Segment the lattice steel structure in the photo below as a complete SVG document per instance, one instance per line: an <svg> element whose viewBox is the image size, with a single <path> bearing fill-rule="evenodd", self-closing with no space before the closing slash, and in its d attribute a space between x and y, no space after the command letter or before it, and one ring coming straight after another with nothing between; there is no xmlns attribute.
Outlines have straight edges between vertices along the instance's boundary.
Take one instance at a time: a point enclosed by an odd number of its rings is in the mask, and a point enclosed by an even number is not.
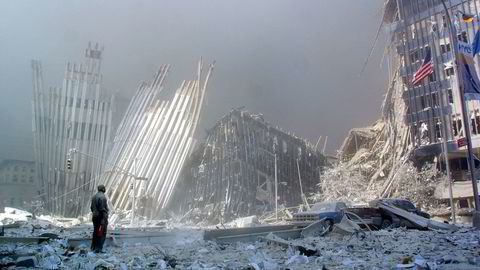
<svg viewBox="0 0 480 270"><path fill-rule="evenodd" d="M169 69L168 65L162 66L150 83L142 83L133 97L116 133L105 171L100 181L106 184L109 197L115 209L122 210L138 209L141 215L152 217L165 207L169 200L178 178L182 166L194 143L193 135L197 126L202 107L206 89L213 67L212 63L205 76L201 60L198 65L197 76L196 80L183 81L172 100L160 100L160 94L164 88L164 82ZM138 198L138 206L133 205L133 197ZM137 182L139 177L147 179Z"/></svg>
<svg viewBox="0 0 480 270"><path fill-rule="evenodd" d="M183 212L197 208L209 213L210 217L217 221L227 221L237 217L255 214L261 214L266 211L275 209L275 176L277 174L278 204L286 206L297 206L305 201L307 195L318 190L321 174L327 164L326 158L309 142L276 128L264 120L262 115L254 114L241 110L234 109L215 124L213 128L207 131L207 137L204 144L195 151L182 172L182 183L176 191L175 199L170 206Z"/></svg>
<svg viewBox="0 0 480 270"><path fill-rule="evenodd" d="M89 44L85 52L85 62L81 64L67 63L62 87L52 87L45 91L43 85L42 64L36 60L32 60L33 78L33 103L32 101L34 146L37 175L42 187L42 193L48 210L55 214L74 217L86 213L86 207L91 196L95 189L95 179L103 169L104 164L103 160L110 135L113 97L107 95L102 87L101 65L103 50L97 43L94 47ZM67 170L66 165L67 155L71 147L92 157L76 155L72 158L72 170Z"/></svg>

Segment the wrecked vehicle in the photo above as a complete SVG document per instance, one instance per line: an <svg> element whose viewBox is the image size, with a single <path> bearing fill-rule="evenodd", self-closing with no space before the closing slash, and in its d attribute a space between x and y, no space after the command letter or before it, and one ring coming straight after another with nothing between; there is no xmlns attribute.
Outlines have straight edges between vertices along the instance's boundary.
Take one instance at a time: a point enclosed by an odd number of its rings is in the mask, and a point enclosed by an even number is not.
<svg viewBox="0 0 480 270"><path fill-rule="evenodd" d="M345 209L345 213L349 219L354 221L358 224L363 227L366 225L379 229L383 229L400 227L415 228L422 229L411 222L392 212L386 209L381 205L389 205L406 211L424 218L429 219L431 215L416 208L414 204L408 200L404 199L377 199L368 203L368 206L354 207Z"/></svg>
<svg viewBox="0 0 480 270"><path fill-rule="evenodd" d="M415 206L411 201L404 199L378 199L370 202L369 205L373 207L378 207L378 206L380 202L397 207L406 211L410 212L428 219L431 217L428 213L424 212L417 208Z"/></svg>
<svg viewBox="0 0 480 270"><path fill-rule="evenodd" d="M370 202L366 205L362 205L349 207L343 202L327 202L317 203L312 206L311 210L294 214L292 221L297 223L300 222L311 222L323 219L330 225L340 222L343 216L346 215L348 219L352 220L363 228L367 227L374 229L383 229L399 227L416 228L420 228L414 224L381 206L385 204L401 209L424 218L429 219L431 215L418 209L417 209L413 203L405 199L378 199Z"/></svg>
<svg viewBox="0 0 480 270"><path fill-rule="evenodd" d="M293 214L292 222L303 222L320 220L325 218L325 220L330 226L341 221L344 215L344 210L348 206L343 202L320 202L322 203L317 203L312 206L310 210Z"/></svg>
<svg viewBox="0 0 480 270"><path fill-rule="evenodd" d="M374 207L370 207L367 205L360 206L356 206L350 207L345 209L345 214L348 218L356 223L361 227L364 228L368 226L371 228L379 229L383 227L382 226L384 219L380 210L380 209Z"/></svg>
<svg viewBox="0 0 480 270"><path fill-rule="evenodd" d="M370 202L369 205L374 208L378 209L382 217L382 221L379 229L393 228L398 227L402 227L422 229L421 227L417 226L411 222L387 210L383 207L381 207L382 203L388 205L404 210L408 212L427 219L430 219L430 215L427 213L417 209L413 203L405 199L378 199Z"/></svg>

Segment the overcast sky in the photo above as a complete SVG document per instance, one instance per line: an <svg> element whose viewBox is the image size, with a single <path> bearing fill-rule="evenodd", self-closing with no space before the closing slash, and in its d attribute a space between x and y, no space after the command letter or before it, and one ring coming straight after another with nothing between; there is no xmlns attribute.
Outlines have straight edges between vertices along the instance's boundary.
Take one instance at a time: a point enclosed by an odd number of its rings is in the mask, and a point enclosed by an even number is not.
<svg viewBox="0 0 480 270"><path fill-rule="evenodd" d="M32 76L30 66L30 59L41 59L44 70L45 86L60 86L66 61L82 61L84 50L90 40L105 46L103 65L104 87L122 97L131 97L140 81L151 79L159 64L173 64L167 86L173 91L181 80L194 78L196 62L201 55L207 63L216 60L216 66L207 95L208 106L204 107L198 137L203 140L206 129L232 108L243 106L251 112L263 113L266 120L313 142L320 136L328 136L327 152L334 154L351 128L369 125L378 118L386 84L386 70L380 68L385 36L383 35L363 75L359 75L381 20L383 0L305 0L301 1L265 0L229 1L225 0L133 1L104 1L92 0L62 1L39 1L3 0L0 4L0 159L33 159L33 143L31 131Z"/></svg>

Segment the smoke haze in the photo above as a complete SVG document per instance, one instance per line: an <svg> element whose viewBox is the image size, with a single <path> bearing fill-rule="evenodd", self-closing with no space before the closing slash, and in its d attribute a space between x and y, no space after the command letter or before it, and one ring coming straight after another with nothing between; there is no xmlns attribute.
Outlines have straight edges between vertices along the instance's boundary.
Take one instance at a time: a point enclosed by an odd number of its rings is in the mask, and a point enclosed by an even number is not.
<svg viewBox="0 0 480 270"><path fill-rule="evenodd" d="M303 1L193 1L87 1L1 1L0 6L0 127L0 159L33 159L33 143L31 129L32 76L30 66L30 59L42 60L45 81L44 87L61 86L66 61L80 62L89 41L98 42L105 47L103 65L104 89L116 93L120 103L125 103L133 94L141 80L150 80L160 64L172 64L172 69L167 79L167 88L171 94L183 79L190 79L195 76L196 63L201 55L207 64L216 59L215 70L208 89L202 119L197 137L203 139L205 129L210 127L233 107L245 106L247 110L264 114L266 120L313 142L321 135L328 138L327 152L333 154L351 128L368 125L378 118L386 84L386 71L379 67L383 51L384 36L380 37L377 47L363 75L359 74L380 24L383 1L360 1L356 0L324 1L313 0Z"/></svg>

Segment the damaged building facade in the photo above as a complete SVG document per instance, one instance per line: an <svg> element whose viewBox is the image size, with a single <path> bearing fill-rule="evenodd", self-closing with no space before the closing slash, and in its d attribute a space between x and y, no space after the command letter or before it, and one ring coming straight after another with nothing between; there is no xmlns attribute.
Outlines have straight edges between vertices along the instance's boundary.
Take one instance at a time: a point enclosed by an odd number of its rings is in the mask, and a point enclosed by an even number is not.
<svg viewBox="0 0 480 270"><path fill-rule="evenodd" d="M387 46L390 81L396 81L396 86L401 93L406 107L402 114L408 130L407 144L411 145L415 158L433 160L434 156L442 159L445 145L448 150L448 160L453 180L459 182L452 185L455 193L455 185L464 186L465 181L470 179L466 159L466 146L459 146L458 141L465 138L461 102L459 95L457 80L452 61L453 52L449 34L447 17L441 0L392 0L386 2L385 16L384 20L391 35L391 43ZM478 18L480 7L480 0L451 0L445 1L454 22L452 27L456 29L457 37L460 44L471 44L474 39L478 22L467 22L462 19L462 14L468 14ZM480 104L478 100L468 101L467 109L469 114L473 148L476 156L480 155ZM415 85L411 83L415 73L421 66L428 51L432 54L433 72L419 84ZM465 206L472 207L472 200L467 198L472 197L471 187L469 191L458 197ZM442 185L437 192L439 199L448 199L447 185ZM475 66L478 70L478 56L475 56ZM446 165L443 161L443 171Z"/></svg>
<svg viewBox="0 0 480 270"><path fill-rule="evenodd" d="M264 120L262 115L254 114L241 110L234 109L215 124L213 128L207 131L207 137L204 143L195 150L184 167L181 179L172 202L173 207L178 208L183 212L200 210L208 215L208 219L212 221L227 221L237 217L262 213L275 210L276 203L278 208L282 207L297 206L306 202L306 195L318 190L317 185L320 181L320 176L326 164L326 159L321 153L317 152L314 146L305 140L289 134L273 126ZM277 201L274 199L277 192Z"/></svg>
<svg viewBox="0 0 480 270"><path fill-rule="evenodd" d="M33 78L33 100L32 104L35 165L35 169L41 188L41 195L47 210L52 213L61 215L74 217L86 213L88 202L95 189L95 179L102 171L111 129L112 107L113 97L108 95L102 87L101 65L103 49L97 44L93 46L90 43L85 52L85 62L81 64L67 63L62 86L44 89L41 61L32 60ZM68 157L70 149L76 149L80 155ZM66 167L69 158L71 169Z"/></svg>

